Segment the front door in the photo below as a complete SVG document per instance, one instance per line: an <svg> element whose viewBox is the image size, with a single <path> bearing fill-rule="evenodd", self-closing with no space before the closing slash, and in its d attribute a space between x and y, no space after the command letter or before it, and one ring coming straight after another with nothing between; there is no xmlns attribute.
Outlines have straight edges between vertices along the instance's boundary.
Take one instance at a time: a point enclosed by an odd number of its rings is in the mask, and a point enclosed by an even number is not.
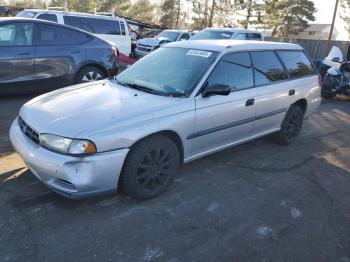
<svg viewBox="0 0 350 262"><path fill-rule="evenodd" d="M33 23L13 22L0 24L0 93L3 94L14 91L19 92L28 92L30 87L33 87L34 73L34 67L35 49L32 44L33 27Z"/></svg>
<svg viewBox="0 0 350 262"><path fill-rule="evenodd" d="M195 131L187 138L192 140L193 149L192 154L195 157L235 143L248 138L251 136L255 113L254 87L253 73L249 53L245 52L226 55L218 63L209 77L206 84L207 88L217 85L228 85L231 89L231 93L226 96L218 95L206 97L200 95L196 97L196 110Z"/></svg>

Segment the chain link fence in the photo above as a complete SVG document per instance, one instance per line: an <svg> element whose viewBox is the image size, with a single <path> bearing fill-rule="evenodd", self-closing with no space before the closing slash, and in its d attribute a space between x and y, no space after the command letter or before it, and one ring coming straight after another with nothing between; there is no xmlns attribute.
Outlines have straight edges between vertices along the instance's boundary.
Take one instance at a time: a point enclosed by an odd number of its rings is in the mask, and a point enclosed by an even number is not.
<svg viewBox="0 0 350 262"><path fill-rule="evenodd" d="M283 42L290 43L295 43L301 45L306 51L313 60L316 61L320 59L325 57L329 50L325 50L327 49L327 40L321 40L299 39L281 38L269 37L265 37L265 41ZM350 42L346 41L331 41L329 47L335 46L339 47L342 51L345 59L347 56L350 43Z"/></svg>

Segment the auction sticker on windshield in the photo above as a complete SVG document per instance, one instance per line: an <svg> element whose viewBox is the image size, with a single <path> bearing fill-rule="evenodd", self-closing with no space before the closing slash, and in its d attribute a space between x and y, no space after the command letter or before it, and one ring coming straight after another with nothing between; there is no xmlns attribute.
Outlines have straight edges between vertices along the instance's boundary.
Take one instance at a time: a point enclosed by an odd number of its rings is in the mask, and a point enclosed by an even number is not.
<svg viewBox="0 0 350 262"><path fill-rule="evenodd" d="M202 50L190 50L185 54L187 55L194 56L198 56L207 58L211 56L212 52L210 52Z"/></svg>

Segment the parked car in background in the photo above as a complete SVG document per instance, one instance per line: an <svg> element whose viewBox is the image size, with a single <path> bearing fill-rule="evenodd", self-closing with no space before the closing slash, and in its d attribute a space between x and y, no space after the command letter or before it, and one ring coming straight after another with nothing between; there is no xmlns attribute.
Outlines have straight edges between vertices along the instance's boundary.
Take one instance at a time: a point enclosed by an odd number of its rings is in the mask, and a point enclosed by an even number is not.
<svg viewBox="0 0 350 262"><path fill-rule="evenodd" d="M301 130L304 119L317 109L321 101L317 71L299 45L282 43L223 40L194 41L172 42L151 53L118 75L115 79L65 88L33 99L22 107L10 130L10 138L14 147L36 177L53 190L65 196L77 198L108 191L116 191L119 184L132 197L140 199L151 198L164 192L174 179L179 165L244 142L274 133L277 142L283 146L295 142Z"/></svg>
<svg viewBox="0 0 350 262"><path fill-rule="evenodd" d="M136 47L134 51L136 58L140 58L148 54L163 45L168 43L177 41L188 40L192 36L191 32L190 32L186 30L164 30L153 38L144 38L137 41Z"/></svg>
<svg viewBox="0 0 350 262"><path fill-rule="evenodd" d="M51 22L33 19L17 18L4 18L0 20L0 95L6 94L40 92L51 90L77 83L89 82L103 79L116 74L118 69L117 51L115 47L106 41L87 32L71 27Z"/></svg>
<svg viewBox="0 0 350 262"><path fill-rule="evenodd" d="M191 39L192 40L200 40L221 39L226 39L245 40L255 40L260 41L265 40L263 36L260 32L252 30L247 29L225 28L207 28L200 31L194 35Z"/></svg>
<svg viewBox="0 0 350 262"><path fill-rule="evenodd" d="M129 56L131 52L131 38L129 34L127 22L123 18L109 16L88 14L86 13L69 12L48 10L30 9L26 9L19 13L16 17L36 18L37 19L46 20L63 24L78 28L96 35L114 44L117 48L119 52L125 55Z"/></svg>

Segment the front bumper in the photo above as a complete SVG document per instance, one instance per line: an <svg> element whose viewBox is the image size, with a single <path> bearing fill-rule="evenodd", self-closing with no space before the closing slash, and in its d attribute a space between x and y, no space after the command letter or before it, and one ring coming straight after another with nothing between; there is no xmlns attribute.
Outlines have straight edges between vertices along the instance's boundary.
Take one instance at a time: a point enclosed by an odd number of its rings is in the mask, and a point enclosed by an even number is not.
<svg viewBox="0 0 350 262"><path fill-rule="evenodd" d="M10 139L13 146L18 153L35 176L51 189L56 192L67 197L78 199L105 192L116 192L119 178L124 161L129 149L123 149L102 153L98 153L92 156L78 157L64 155L49 151L37 145L24 136L16 118L10 129Z"/></svg>
<svg viewBox="0 0 350 262"><path fill-rule="evenodd" d="M137 58L141 58L152 52L152 50L147 51L141 50L137 47L136 47L134 51L135 55Z"/></svg>

